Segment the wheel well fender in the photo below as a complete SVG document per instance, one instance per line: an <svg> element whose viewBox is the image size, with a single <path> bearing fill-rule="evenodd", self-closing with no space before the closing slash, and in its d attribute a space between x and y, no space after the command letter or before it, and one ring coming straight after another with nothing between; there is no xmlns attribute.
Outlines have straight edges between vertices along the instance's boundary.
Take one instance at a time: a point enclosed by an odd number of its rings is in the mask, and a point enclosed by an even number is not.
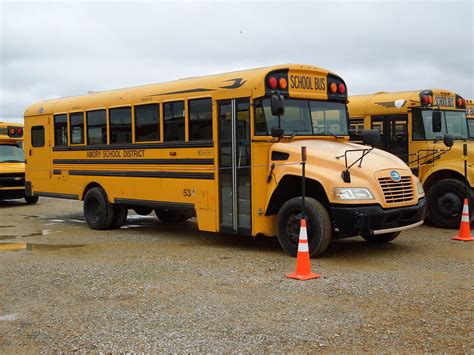
<svg viewBox="0 0 474 355"><path fill-rule="evenodd" d="M435 183L440 180L444 179L448 179L448 178L457 180L464 181L464 176L458 172L453 170L440 170L433 173L428 177L423 186L425 192L428 192L431 187Z"/></svg>
<svg viewBox="0 0 474 355"><path fill-rule="evenodd" d="M291 198L301 196L302 186L302 180L301 176L289 175L285 175L280 180L269 201L265 214L267 216L277 214L283 204ZM330 211L329 206L330 205L324 188L320 182L312 179L306 178L305 183L305 192L306 196L315 198L321 203L322 203L327 210Z"/></svg>
<svg viewBox="0 0 474 355"><path fill-rule="evenodd" d="M89 190L93 188L98 187L105 191L105 189L98 183L94 182L90 182L85 188L82 194L81 200L84 200L85 196Z"/></svg>

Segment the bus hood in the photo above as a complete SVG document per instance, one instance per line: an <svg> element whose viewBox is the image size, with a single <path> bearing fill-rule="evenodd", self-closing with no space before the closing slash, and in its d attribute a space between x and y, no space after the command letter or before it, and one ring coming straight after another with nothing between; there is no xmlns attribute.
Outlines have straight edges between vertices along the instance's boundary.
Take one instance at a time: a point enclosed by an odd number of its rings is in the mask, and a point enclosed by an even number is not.
<svg viewBox="0 0 474 355"><path fill-rule="evenodd" d="M329 140L299 140L286 143L277 143L272 146L272 151L279 151L289 153L291 162L301 161L301 146L307 146L308 164L325 164L325 166L331 166L339 168L341 172L345 167L344 153L348 150L361 149L370 149L370 147L358 144L346 142L341 143ZM389 169L404 169L409 170L408 166L400 159L394 155L382 150L375 148L369 154L365 156L360 167L375 171ZM356 152L347 152L347 161L349 166L362 155L362 151ZM358 163L350 169L351 171L358 167Z"/></svg>
<svg viewBox="0 0 474 355"><path fill-rule="evenodd" d="M0 174L17 173L24 173L25 171L25 164L23 163L0 163Z"/></svg>
<svg viewBox="0 0 474 355"><path fill-rule="evenodd" d="M399 158L383 150L374 149L365 156L360 167L358 163L350 168L350 181L345 181L342 174L346 168L344 154L347 150L364 149L370 149L370 147L344 141L340 142L323 139L311 140L296 140L289 142L281 142L273 144L270 155L271 163L275 164L272 169L272 174L276 177L273 181L277 183L286 175L301 176L301 166L297 163L301 162L301 147L306 146L307 152L306 177L318 182L323 186L330 203L341 203L341 200L336 200L333 195L334 188L368 188L374 197L373 202L382 203L384 199L384 193L379 183L380 179L390 178L395 171L402 177L409 177L414 183L414 177L409 167ZM416 204L419 197L415 190L413 198L407 201L390 205L390 207L401 207ZM348 153L348 167L362 156L362 150ZM347 204L367 203L369 201L353 199L343 201Z"/></svg>

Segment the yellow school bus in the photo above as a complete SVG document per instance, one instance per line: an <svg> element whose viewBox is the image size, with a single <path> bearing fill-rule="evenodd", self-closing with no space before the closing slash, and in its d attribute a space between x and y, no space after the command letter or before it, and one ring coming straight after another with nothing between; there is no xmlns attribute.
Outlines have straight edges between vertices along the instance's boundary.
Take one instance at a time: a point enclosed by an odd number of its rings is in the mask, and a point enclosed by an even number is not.
<svg viewBox="0 0 474 355"><path fill-rule="evenodd" d="M18 123L0 122L0 200L17 199L25 199L28 204L37 203L38 197L32 196L25 196L25 170L24 157L22 148L23 136L23 125Z"/></svg>
<svg viewBox="0 0 474 355"><path fill-rule="evenodd" d="M382 138L378 147L399 156L416 172L427 194L427 219L436 226L447 228L458 228L461 217L463 201L466 195L465 186L463 154L463 145L468 139L468 131L465 114L466 104L464 99L456 93L440 89L399 92L382 92L370 95L350 96L348 105L350 120L351 138L357 142L361 128L374 128L380 131ZM472 165L474 154L472 143L469 143L468 175L469 187L467 191L469 197L473 196L472 192L474 173ZM439 131L433 129L433 112L437 112L441 116ZM453 147L447 147L444 141L445 135L448 140L454 139Z"/></svg>
<svg viewBox="0 0 474 355"><path fill-rule="evenodd" d="M302 204L302 147L307 147L305 216L308 220L310 255L323 253L331 239L360 235L371 241L388 241L394 239L400 231L421 224L424 218L425 204L423 189L406 164L391 154L371 147L348 143L347 89L344 80L335 74L314 66L290 64L234 72L40 102L29 106L25 113L27 169L27 190L30 195L82 200L86 222L94 229L118 228L126 222L127 210L132 209L141 214L155 213L162 222L179 222L195 216L199 230L235 234L277 236L284 250L291 255L296 255Z"/></svg>
<svg viewBox="0 0 474 355"><path fill-rule="evenodd" d="M474 140L474 101L472 100L466 100L466 116L468 123L469 132L469 136L470 140Z"/></svg>

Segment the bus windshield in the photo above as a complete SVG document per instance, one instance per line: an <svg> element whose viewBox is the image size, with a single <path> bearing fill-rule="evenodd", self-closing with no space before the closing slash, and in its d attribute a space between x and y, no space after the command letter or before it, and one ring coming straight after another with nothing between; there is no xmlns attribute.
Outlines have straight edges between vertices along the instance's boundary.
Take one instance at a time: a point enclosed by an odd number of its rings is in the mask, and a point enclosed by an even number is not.
<svg viewBox="0 0 474 355"><path fill-rule="evenodd" d="M433 132L432 127L432 110L425 110L421 111L421 116L419 110L417 110L413 112L413 139L420 139L432 140L441 137L445 134L451 134L455 140L456 139L464 140L468 139L468 131L465 112L457 111L442 111L442 125L441 132Z"/></svg>
<svg viewBox="0 0 474 355"><path fill-rule="evenodd" d="M298 135L323 136L329 135L340 136L344 136L348 135L347 117L346 105L343 103L309 100L287 99L285 102L285 112L281 119L281 128L284 129L285 134ZM255 133L258 135L270 135L272 127L278 126L278 117L272 115L271 110L271 102L270 98L266 98L256 102L255 127Z"/></svg>
<svg viewBox="0 0 474 355"><path fill-rule="evenodd" d="M23 151L21 147L17 145L0 145L0 163L17 162L24 162L24 156Z"/></svg>

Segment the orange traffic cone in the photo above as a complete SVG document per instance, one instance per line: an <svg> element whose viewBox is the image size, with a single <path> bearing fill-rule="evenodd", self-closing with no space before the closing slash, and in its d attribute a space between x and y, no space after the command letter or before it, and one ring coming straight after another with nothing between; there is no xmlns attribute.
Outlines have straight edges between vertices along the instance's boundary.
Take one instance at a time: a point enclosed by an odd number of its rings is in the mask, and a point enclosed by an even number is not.
<svg viewBox="0 0 474 355"><path fill-rule="evenodd" d="M296 267L296 272L291 274L286 275L288 278L292 278L300 280L307 280L321 277L320 275L311 272L310 259L308 241L307 236L306 221L303 217L301 220L299 239L297 256Z"/></svg>
<svg viewBox="0 0 474 355"><path fill-rule="evenodd" d="M468 199L464 199L464 203L461 220L459 233L457 236L453 237L453 240L468 241L473 241L474 239L471 235L470 232L470 224Z"/></svg>

